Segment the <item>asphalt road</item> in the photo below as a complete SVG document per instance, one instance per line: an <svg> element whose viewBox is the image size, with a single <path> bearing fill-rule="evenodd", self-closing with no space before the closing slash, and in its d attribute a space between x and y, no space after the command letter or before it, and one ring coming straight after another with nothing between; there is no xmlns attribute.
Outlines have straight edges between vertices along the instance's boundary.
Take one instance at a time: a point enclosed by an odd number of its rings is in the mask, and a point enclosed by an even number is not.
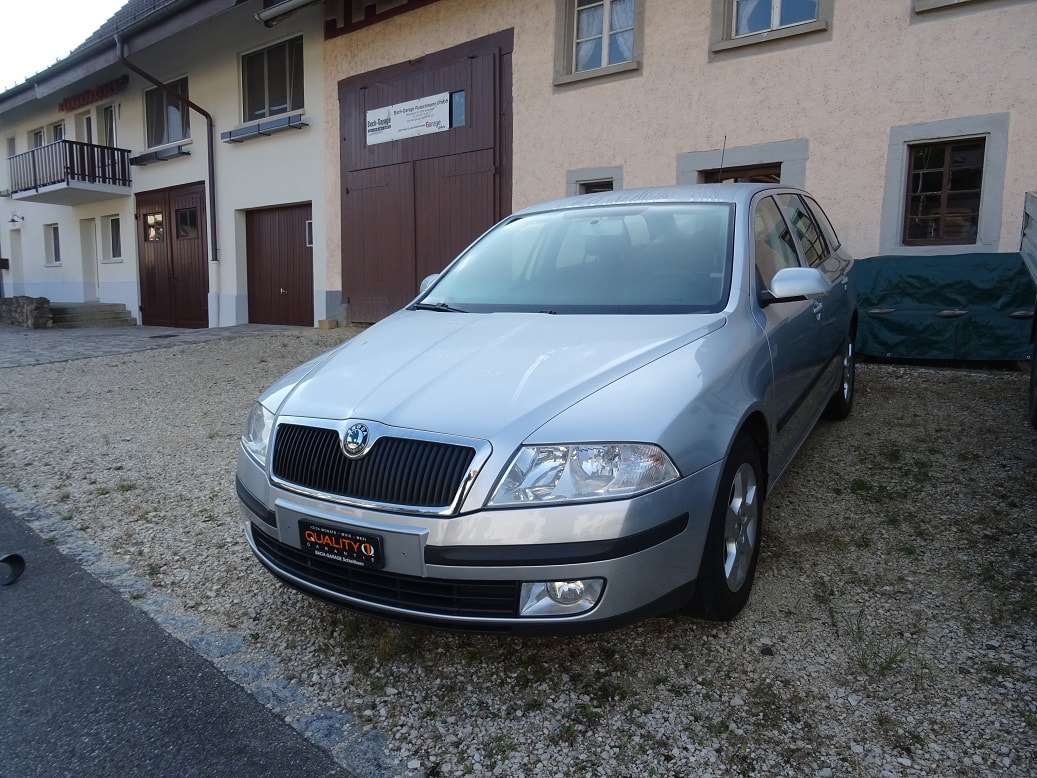
<svg viewBox="0 0 1037 778"><path fill-rule="evenodd" d="M0 556L17 552L26 562L25 572L13 583L0 587L0 778L157 776L291 776L295 778L349 776L328 754L302 736L204 659L36 534L0 504ZM0 565L0 581L8 576L9 566Z"/></svg>

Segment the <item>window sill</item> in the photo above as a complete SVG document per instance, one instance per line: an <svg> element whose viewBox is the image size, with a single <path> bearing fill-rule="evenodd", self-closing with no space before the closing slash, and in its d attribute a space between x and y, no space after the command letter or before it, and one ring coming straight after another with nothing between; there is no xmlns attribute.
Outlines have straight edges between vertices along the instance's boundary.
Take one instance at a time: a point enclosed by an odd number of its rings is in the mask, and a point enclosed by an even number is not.
<svg viewBox="0 0 1037 778"><path fill-rule="evenodd" d="M164 147L149 151L135 157L131 157L129 161L131 165L142 166L158 162L162 162L184 156L189 156L191 152L186 147L191 141L175 145Z"/></svg>
<svg viewBox="0 0 1037 778"><path fill-rule="evenodd" d="M638 71L642 68L640 60L632 60L604 67L581 71L568 74L556 75L553 82L554 86L559 86L624 73Z"/></svg>
<svg viewBox="0 0 1037 778"><path fill-rule="evenodd" d="M239 143L256 138L268 136L292 129L300 129L309 125L303 113L282 115L249 123L221 133L221 140L226 143Z"/></svg>
<svg viewBox="0 0 1037 778"><path fill-rule="evenodd" d="M930 11L943 9L972 3L978 0L913 0L913 13L920 14Z"/></svg>
<svg viewBox="0 0 1037 778"><path fill-rule="evenodd" d="M821 19L811 22L807 22L792 26L769 30L763 32L715 42L711 46L711 52L715 53L760 44L771 41L781 40L814 33L827 31L829 27L827 20Z"/></svg>

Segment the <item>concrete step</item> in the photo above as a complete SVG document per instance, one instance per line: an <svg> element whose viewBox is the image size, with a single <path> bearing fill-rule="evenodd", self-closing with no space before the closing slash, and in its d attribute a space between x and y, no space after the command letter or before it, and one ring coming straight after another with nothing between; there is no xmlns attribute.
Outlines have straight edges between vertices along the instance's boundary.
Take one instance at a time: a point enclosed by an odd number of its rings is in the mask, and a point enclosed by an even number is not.
<svg viewBox="0 0 1037 778"><path fill-rule="evenodd" d="M73 303L51 302L50 306L54 328L79 328L90 327L135 326L136 321L124 305L115 303Z"/></svg>

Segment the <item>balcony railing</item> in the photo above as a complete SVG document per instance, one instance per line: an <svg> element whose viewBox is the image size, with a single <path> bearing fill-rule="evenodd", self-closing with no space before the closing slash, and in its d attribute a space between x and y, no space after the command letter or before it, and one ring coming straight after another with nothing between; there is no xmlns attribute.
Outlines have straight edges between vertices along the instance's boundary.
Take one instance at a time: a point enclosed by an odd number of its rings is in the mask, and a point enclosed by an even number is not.
<svg viewBox="0 0 1037 778"><path fill-rule="evenodd" d="M67 140L61 140L9 158L11 193L14 197L40 192L46 189L59 187L78 189L98 190L109 195L119 193L120 188L126 188L126 195L131 185L129 150Z"/></svg>

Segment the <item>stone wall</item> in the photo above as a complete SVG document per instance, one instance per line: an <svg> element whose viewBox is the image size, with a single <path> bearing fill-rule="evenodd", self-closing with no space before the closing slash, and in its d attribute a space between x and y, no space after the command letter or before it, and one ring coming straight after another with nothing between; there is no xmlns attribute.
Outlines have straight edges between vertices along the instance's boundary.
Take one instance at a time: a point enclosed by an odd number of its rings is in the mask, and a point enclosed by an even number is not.
<svg viewBox="0 0 1037 778"><path fill-rule="evenodd" d="M35 329L51 328L53 323L49 299L45 297L16 296L11 298L0 298L0 323Z"/></svg>

